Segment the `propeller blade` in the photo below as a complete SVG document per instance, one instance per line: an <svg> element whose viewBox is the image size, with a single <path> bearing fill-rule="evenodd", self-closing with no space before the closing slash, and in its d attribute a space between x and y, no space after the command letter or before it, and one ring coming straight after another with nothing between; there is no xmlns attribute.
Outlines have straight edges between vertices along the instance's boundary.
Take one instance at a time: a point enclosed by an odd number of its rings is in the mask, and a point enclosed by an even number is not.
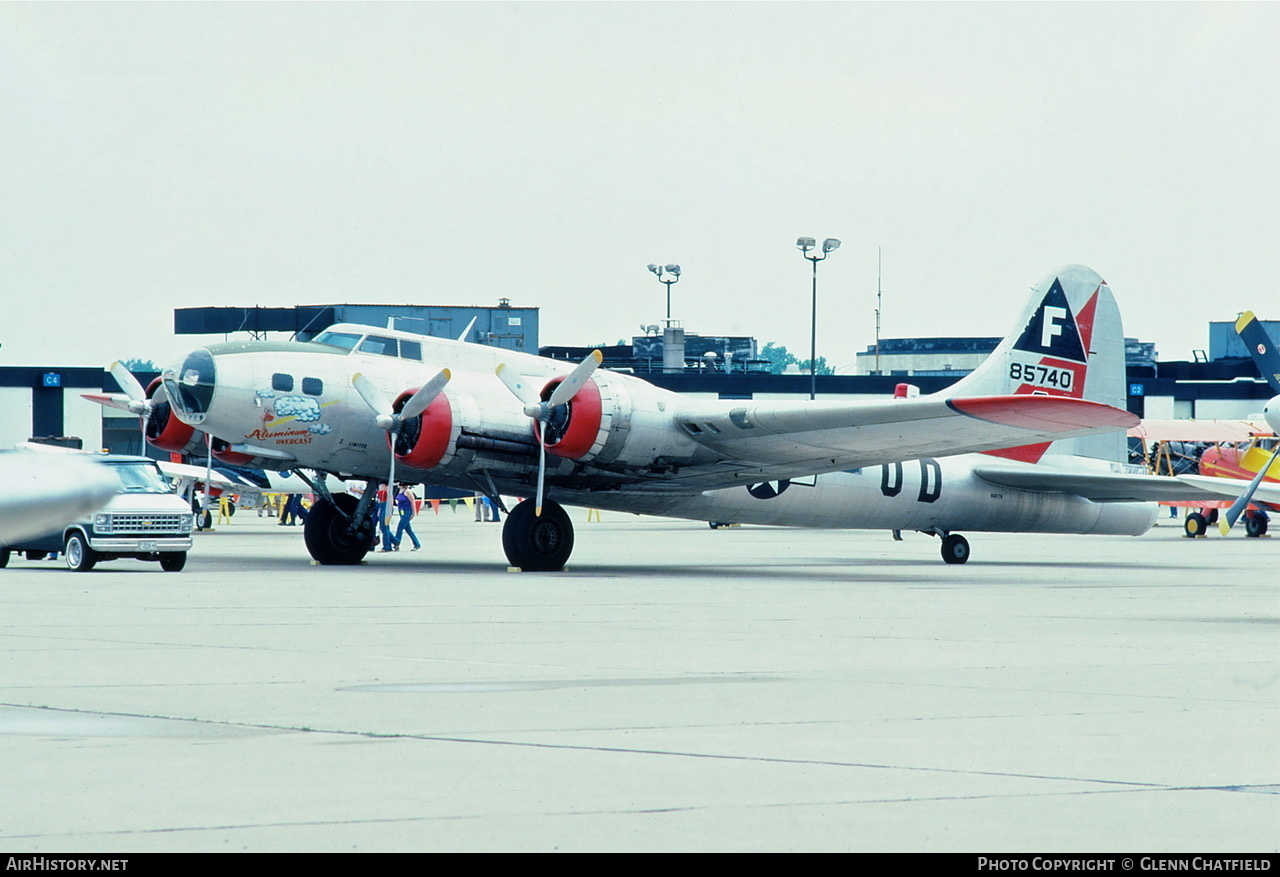
<svg viewBox="0 0 1280 877"><path fill-rule="evenodd" d="M564 380L559 383L553 391L548 401L549 407L555 407L566 403L572 399L591 376L602 361L603 355L600 350L593 350Z"/></svg>
<svg viewBox="0 0 1280 877"><path fill-rule="evenodd" d="M392 415L391 407L385 396L373 381L362 373L355 373L352 378L352 384L366 404L377 415Z"/></svg>
<svg viewBox="0 0 1280 877"><path fill-rule="evenodd" d="M1256 490L1271 467L1280 456L1280 446L1278 446L1266 464L1260 470L1240 497L1235 500L1224 516L1219 519L1219 529L1222 535L1227 535L1249 504Z"/></svg>
<svg viewBox="0 0 1280 877"><path fill-rule="evenodd" d="M399 415L402 420L407 420L419 415L427 409L448 383L451 378L451 371L445 367L412 396L404 405Z"/></svg>
<svg viewBox="0 0 1280 877"><path fill-rule="evenodd" d="M387 483L386 498L383 511L384 516L383 520L384 526L390 527L391 513L394 506L395 486L395 478L396 458L393 445L389 474Z"/></svg>
<svg viewBox="0 0 1280 877"><path fill-rule="evenodd" d="M139 413L133 409L135 404L127 395L122 393L104 394L87 394L81 394L82 398L95 402L104 406L136 414Z"/></svg>
<svg viewBox="0 0 1280 877"><path fill-rule="evenodd" d="M498 366L495 373L514 396L527 406L538 402L538 398L536 393L525 377L503 363Z"/></svg>
<svg viewBox="0 0 1280 877"><path fill-rule="evenodd" d="M109 370L125 394L132 400L136 402L146 402L145 390L131 371L117 360L110 365Z"/></svg>
<svg viewBox="0 0 1280 877"><path fill-rule="evenodd" d="M539 442L540 453L537 485L536 489L535 510L535 517L540 517L542 512L544 493L544 486L546 459L546 451L545 444Z"/></svg>

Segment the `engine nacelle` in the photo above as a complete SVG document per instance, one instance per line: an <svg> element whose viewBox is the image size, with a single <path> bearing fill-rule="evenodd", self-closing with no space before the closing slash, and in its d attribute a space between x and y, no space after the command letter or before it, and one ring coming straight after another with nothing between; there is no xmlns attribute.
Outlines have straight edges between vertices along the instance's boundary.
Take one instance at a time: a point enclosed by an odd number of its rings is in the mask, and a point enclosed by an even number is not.
<svg viewBox="0 0 1280 877"><path fill-rule="evenodd" d="M175 416L159 378L151 382L146 391L146 397L152 401L151 411L145 422L145 437L148 443L157 448L166 452L187 453L199 448L202 444L193 427L181 421ZM158 394L163 401L155 401Z"/></svg>
<svg viewBox="0 0 1280 877"><path fill-rule="evenodd" d="M252 455L231 450L231 444L223 439L215 437L211 439L211 450L213 457L227 464L237 466L247 466L255 459Z"/></svg>
<svg viewBox="0 0 1280 877"><path fill-rule="evenodd" d="M680 429L674 417L679 397L631 376L597 372L568 403L553 409L543 431L537 421L533 422L534 433L550 454L567 459L595 464L607 468L645 469L693 462L703 455L703 449ZM547 401L554 389L564 379L558 377L548 382L541 392L542 401Z"/></svg>
<svg viewBox="0 0 1280 877"><path fill-rule="evenodd" d="M397 435L392 450L398 461L416 469L431 469L451 461L456 451L456 442L461 430L448 394L441 392L422 414L415 418L404 421ZM419 388L414 387L402 392L393 403L393 410L398 414ZM387 441L391 444L391 434Z"/></svg>

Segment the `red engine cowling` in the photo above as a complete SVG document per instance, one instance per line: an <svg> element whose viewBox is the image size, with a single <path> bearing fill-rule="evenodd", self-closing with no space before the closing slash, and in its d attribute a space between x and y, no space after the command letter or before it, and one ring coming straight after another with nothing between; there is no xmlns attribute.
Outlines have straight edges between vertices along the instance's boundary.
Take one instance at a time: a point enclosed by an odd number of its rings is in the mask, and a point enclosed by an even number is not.
<svg viewBox="0 0 1280 877"><path fill-rule="evenodd" d="M253 455L230 451L231 444L221 438L213 437L211 444L211 450L214 457L219 460L230 465L242 466L247 465L254 459Z"/></svg>
<svg viewBox="0 0 1280 877"><path fill-rule="evenodd" d="M588 380L562 410L554 411L546 425L545 438L538 422L534 421L534 435L543 443L548 453L567 459L579 459L588 453L597 442L603 418L603 401L599 387L594 380ZM541 393L541 399L545 401L549 399L553 391L564 379L556 378L546 384Z"/></svg>
<svg viewBox="0 0 1280 877"><path fill-rule="evenodd" d="M432 469L453 455L456 438L452 406L446 393L440 393L422 414L403 423L397 436L392 450L398 461L417 469ZM398 414L407 402L419 389L415 387L405 391L397 397L392 408ZM391 434L387 442L391 444Z"/></svg>
<svg viewBox="0 0 1280 877"><path fill-rule="evenodd" d="M163 402L154 403L145 425L145 436L148 443L162 450L172 452L183 452L191 444L195 431L194 427L184 423L175 416L166 394ZM147 387L146 396L151 401L161 389L161 381L158 377Z"/></svg>

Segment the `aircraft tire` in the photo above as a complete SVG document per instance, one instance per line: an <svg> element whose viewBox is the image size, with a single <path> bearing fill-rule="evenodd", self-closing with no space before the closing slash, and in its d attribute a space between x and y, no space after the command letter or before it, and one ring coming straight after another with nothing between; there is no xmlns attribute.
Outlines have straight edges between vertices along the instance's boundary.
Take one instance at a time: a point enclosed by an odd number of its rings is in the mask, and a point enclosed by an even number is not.
<svg viewBox="0 0 1280 877"><path fill-rule="evenodd" d="M1247 516L1244 521L1246 536L1255 538L1260 537L1266 534L1268 527L1268 521L1264 518L1253 516Z"/></svg>
<svg viewBox="0 0 1280 877"><path fill-rule="evenodd" d="M366 521L353 528L350 518L354 513L359 500L348 494L340 494L333 497L336 504L325 501L316 502L304 522L304 540L309 553L315 561L323 565L353 565L362 562L372 546L373 532L372 521Z"/></svg>
<svg viewBox="0 0 1280 877"><path fill-rule="evenodd" d="M11 554L11 550L6 548L4 549L0 549L0 568L4 568L7 567Z"/></svg>
<svg viewBox="0 0 1280 877"><path fill-rule="evenodd" d="M951 534L943 538L941 548L941 553L944 561L949 564L962 564L968 561L970 553L969 545L966 539L958 534Z"/></svg>
<svg viewBox="0 0 1280 877"><path fill-rule="evenodd" d="M510 564L524 571L557 571L563 568L572 551L574 541L573 528L568 515L560 505L551 501L544 501L542 516L536 516L535 500L527 499L519 504L507 517L503 530L503 548Z"/></svg>
<svg viewBox="0 0 1280 877"><path fill-rule="evenodd" d="M76 572L86 572L92 570L96 564L98 559L96 552L88 545L83 534L77 531L69 534L66 538L64 548L64 555L66 564L69 569Z"/></svg>
<svg viewBox="0 0 1280 877"><path fill-rule="evenodd" d="M1186 516L1184 523L1184 532L1187 537L1192 538L1203 536L1207 533L1208 523L1204 515L1198 512L1194 512Z"/></svg>

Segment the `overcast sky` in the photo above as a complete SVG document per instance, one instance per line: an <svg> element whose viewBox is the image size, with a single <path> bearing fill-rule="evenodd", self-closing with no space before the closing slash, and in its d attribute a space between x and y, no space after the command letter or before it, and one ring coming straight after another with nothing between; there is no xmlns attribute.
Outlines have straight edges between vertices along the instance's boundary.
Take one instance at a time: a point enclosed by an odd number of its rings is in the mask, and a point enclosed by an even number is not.
<svg viewBox="0 0 1280 877"><path fill-rule="evenodd" d="M613 343L664 317L664 288L644 266L678 261L685 272L673 291L673 315L694 333L756 335L808 356L810 267L793 245L797 236L838 237L844 246L819 267L819 353L840 368L873 341L877 247L883 247L883 337L1005 334L1029 286L1063 263L1087 263L1111 283L1129 335L1156 343L1162 359L1180 359L1207 345L1207 324L1247 309L1280 320L1280 3L350 3L24 3L0 2L0 365L104 365L121 356L167 361L199 339L172 335L174 307L365 303L512 304L541 307L542 344Z"/></svg>

